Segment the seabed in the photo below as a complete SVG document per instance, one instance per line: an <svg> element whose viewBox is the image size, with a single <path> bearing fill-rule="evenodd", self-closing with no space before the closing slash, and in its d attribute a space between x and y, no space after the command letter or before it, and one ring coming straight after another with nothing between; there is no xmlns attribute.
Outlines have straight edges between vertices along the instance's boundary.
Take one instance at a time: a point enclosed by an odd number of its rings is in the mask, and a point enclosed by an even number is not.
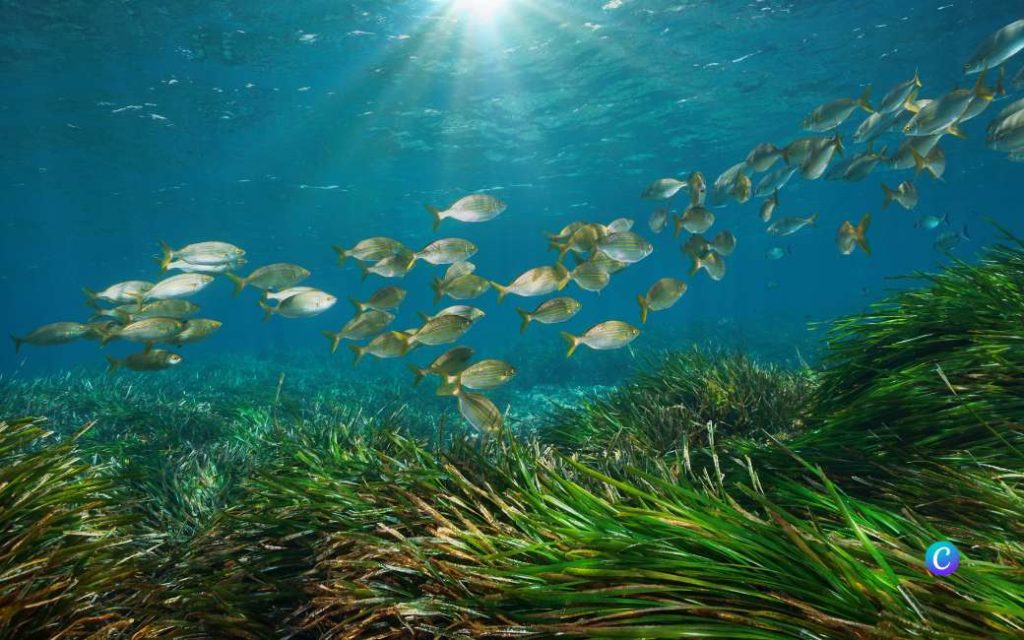
<svg viewBox="0 0 1024 640"><path fill-rule="evenodd" d="M821 361L794 369L732 351L704 348L640 358L634 378L610 391L543 388L504 399L513 409L502 433L478 435L431 405L405 406L396 385L326 385L318 370L282 366L285 376L243 361L212 375L197 373L148 378L75 372L47 378L7 378L0 386L0 533L0 637L7 638L875 638L1021 638L1024 627L1024 245L1009 236L974 265L959 261L826 330ZM937 539L955 542L963 554L959 571L944 578L924 569L923 551ZM547 399L558 409L517 414Z"/></svg>

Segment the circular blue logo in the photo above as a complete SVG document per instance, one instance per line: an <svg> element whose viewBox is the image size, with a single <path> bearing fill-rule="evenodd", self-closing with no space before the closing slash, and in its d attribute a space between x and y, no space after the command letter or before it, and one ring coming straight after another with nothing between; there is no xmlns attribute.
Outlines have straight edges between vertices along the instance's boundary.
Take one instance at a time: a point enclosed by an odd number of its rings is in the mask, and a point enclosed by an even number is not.
<svg viewBox="0 0 1024 640"><path fill-rule="evenodd" d="M958 570L960 561L960 554L957 548L949 541L941 541L934 543L927 548L925 555L925 565L929 572L938 576L946 576L950 575Z"/></svg>

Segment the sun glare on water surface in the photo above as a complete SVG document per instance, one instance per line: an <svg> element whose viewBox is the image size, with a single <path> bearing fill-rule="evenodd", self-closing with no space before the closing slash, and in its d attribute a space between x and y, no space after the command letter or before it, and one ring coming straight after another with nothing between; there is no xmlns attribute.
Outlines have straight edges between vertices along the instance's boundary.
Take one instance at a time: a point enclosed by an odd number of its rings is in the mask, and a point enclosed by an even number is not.
<svg viewBox="0 0 1024 640"><path fill-rule="evenodd" d="M511 4L510 0L452 0L452 9L459 15L464 16L468 19L477 22L491 22L498 18L501 13Z"/></svg>

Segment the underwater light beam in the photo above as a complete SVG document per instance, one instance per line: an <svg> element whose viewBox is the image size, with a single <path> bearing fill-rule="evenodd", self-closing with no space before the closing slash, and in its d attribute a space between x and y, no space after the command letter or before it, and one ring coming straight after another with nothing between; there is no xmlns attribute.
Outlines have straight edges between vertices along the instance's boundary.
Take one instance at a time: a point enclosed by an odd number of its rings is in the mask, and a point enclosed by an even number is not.
<svg viewBox="0 0 1024 640"><path fill-rule="evenodd" d="M493 22L505 8L510 4L510 0L452 0L451 8L456 13L474 22Z"/></svg>

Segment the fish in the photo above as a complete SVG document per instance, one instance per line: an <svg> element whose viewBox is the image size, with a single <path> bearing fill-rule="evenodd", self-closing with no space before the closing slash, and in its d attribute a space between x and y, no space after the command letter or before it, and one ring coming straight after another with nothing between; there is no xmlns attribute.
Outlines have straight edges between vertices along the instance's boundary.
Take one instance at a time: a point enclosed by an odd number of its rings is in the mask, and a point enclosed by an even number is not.
<svg viewBox="0 0 1024 640"><path fill-rule="evenodd" d="M740 204L746 203L750 199L752 192L752 183L750 178L745 174L740 173L729 192L729 195L733 197Z"/></svg>
<svg viewBox="0 0 1024 640"><path fill-rule="evenodd" d="M202 273L214 275L224 274L230 271L233 271L246 264L246 259L239 259L238 261L211 265L198 265L187 262L183 260L176 260L166 265L165 271L176 270L186 273Z"/></svg>
<svg viewBox="0 0 1024 640"><path fill-rule="evenodd" d="M703 255L712 249L711 244L700 234L692 234L680 248L683 253L692 257Z"/></svg>
<svg viewBox="0 0 1024 640"><path fill-rule="evenodd" d="M664 200L672 198L681 190L690 188L688 181L681 181L674 178L661 178L650 183L641 194L641 198L647 200Z"/></svg>
<svg viewBox="0 0 1024 640"><path fill-rule="evenodd" d="M838 177L851 182L856 182L864 179L873 172L877 165L885 160L886 146L876 153L872 148L870 142L868 147L864 152L852 157L849 163L843 168Z"/></svg>
<svg viewBox="0 0 1024 640"><path fill-rule="evenodd" d="M593 253L587 261L596 267L612 275L628 267L629 264L612 258L602 252L598 251Z"/></svg>
<svg viewBox="0 0 1024 640"><path fill-rule="evenodd" d="M706 272L711 279L715 281L719 281L723 279L726 273L726 264L724 259L714 251L710 251L702 256L691 256L692 260L692 264L689 273L690 277L694 275L702 269Z"/></svg>
<svg viewBox="0 0 1024 640"><path fill-rule="evenodd" d="M641 311L641 323L645 325L649 311L660 311L672 307L687 290L687 284L683 281L669 277L665 277L658 280L650 287L646 294L638 294L637 298Z"/></svg>
<svg viewBox="0 0 1024 640"><path fill-rule="evenodd" d="M791 178L799 169L799 165L790 166L789 164L781 166L764 176L757 185L754 192L756 196L763 197L778 191L786 185Z"/></svg>
<svg viewBox="0 0 1024 640"><path fill-rule="evenodd" d="M354 352L353 366L357 365L366 354L382 359L396 358L404 356L412 347L409 334L399 331L389 331L378 335L366 345L349 344L348 347Z"/></svg>
<svg viewBox="0 0 1024 640"><path fill-rule="evenodd" d="M509 284L504 286L492 281L491 285L498 293L497 299L499 303L510 293L521 297L542 296L563 289L571 278L569 272L561 263L550 266L541 266L530 269L520 275Z"/></svg>
<svg viewBox="0 0 1024 640"><path fill-rule="evenodd" d="M992 34L981 43L975 52L963 67L965 74L973 74L997 67L1015 55L1024 48L1024 19L1019 19L1003 27Z"/></svg>
<svg viewBox="0 0 1024 640"><path fill-rule="evenodd" d="M460 414L475 428L484 433L497 433L502 429L503 418L501 413L491 400L484 395L465 391L461 391L456 394Z"/></svg>
<svg viewBox="0 0 1024 640"><path fill-rule="evenodd" d="M133 342L153 343L158 342L171 342L185 329L185 324L180 320L173 318L153 317L134 321L105 335L100 338L100 344L104 345L111 340L118 339Z"/></svg>
<svg viewBox="0 0 1024 640"><path fill-rule="evenodd" d="M771 195L763 200L759 212L761 221L766 223L770 221L778 204L778 196L779 192L778 188L775 188Z"/></svg>
<svg viewBox="0 0 1024 640"><path fill-rule="evenodd" d="M893 155L889 159L888 163L891 168L897 170L915 168L915 161L914 154L926 157L936 146L943 134L940 133L929 136L923 136L909 137L904 140Z"/></svg>
<svg viewBox="0 0 1024 640"><path fill-rule="evenodd" d="M199 292L207 287L215 279L210 274L185 273L172 276L158 282L142 296L144 301L185 297Z"/></svg>
<svg viewBox="0 0 1024 640"><path fill-rule="evenodd" d="M1021 117L1016 115L1024 110L1024 97L1011 103L1002 109L990 122L987 126L987 138L992 136L1001 130L1007 128L1014 128ZM1011 120L1015 115L1017 119Z"/></svg>
<svg viewBox="0 0 1024 640"><path fill-rule="evenodd" d="M706 181L702 172L698 171L692 171L687 180L691 206L703 206L706 193Z"/></svg>
<svg viewBox="0 0 1024 640"><path fill-rule="evenodd" d="M853 135L853 140L858 143L869 142L889 131L899 122L902 111L886 112L879 111L871 114L860 124Z"/></svg>
<svg viewBox="0 0 1024 640"><path fill-rule="evenodd" d="M268 290L263 290L262 298L267 301L274 301L279 302L291 296L310 291L315 291L317 288L306 286L294 286L276 292Z"/></svg>
<svg viewBox="0 0 1024 640"><path fill-rule="evenodd" d="M780 219L773 223L767 228L767 232L772 235L785 236L793 234L807 226L814 226L817 220L818 214L816 213L805 218L795 217L787 217Z"/></svg>
<svg viewBox="0 0 1024 640"><path fill-rule="evenodd" d="M120 360L110 356L107 357L108 367L107 371L108 375L113 373L119 368L123 367L135 371L156 371L166 369L180 364L183 360L181 355L161 349L149 349L139 352L133 353Z"/></svg>
<svg viewBox="0 0 1024 640"><path fill-rule="evenodd" d="M777 247L773 247L766 252L766 258L770 260L778 260L792 253L791 248L788 247L784 249L776 246Z"/></svg>
<svg viewBox="0 0 1024 640"><path fill-rule="evenodd" d="M822 176L835 154L842 155L844 150L840 134L837 132L833 138L817 146L804 161L801 165L800 170L803 177L808 180L815 180Z"/></svg>
<svg viewBox="0 0 1024 640"><path fill-rule="evenodd" d="M895 190L891 189L885 184L880 185L884 193L883 205L883 209L887 208L890 204L894 201L901 205L904 209L909 210L915 208L918 202L918 193L914 184L910 181L902 181Z"/></svg>
<svg viewBox="0 0 1024 640"><path fill-rule="evenodd" d="M133 321L156 317L167 317L181 320L197 313L201 307L190 301L179 299L162 299L140 305L135 305L133 309L119 307L118 309L123 311L125 315Z"/></svg>
<svg viewBox="0 0 1024 640"><path fill-rule="evenodd" d="M456 238L444 238L432 242L419 251L413 254L414 259L424 261L434 265L447 265L468 260L478 252L477 246L468 240Z"/></svg>
<svg viewBox="0 0 1024 640"><path fill-rule="evenodd" d="M444 210L426 204L427 211L431 213L434 219L433 227L434 231L439 227L442 221L449 218L463 222L472 223L486 222L495 218L505 211L507 207L505 203L488 194L472 194L459 199Z"/></svg>
<svg viewBox="0 0 1024 640"><path fill-rule="evenodd" d="M566 322L577 314L582 307L581 303L571 297L563 296L550 299L542 303L531 312L521 308L515 309L522 319L520 327L520 333L524 333L529 324L534 321L544 324L554 324Z"/></svg>
<svg viewBox="0 0 1024 640"><path fill-rule="evenodd" d="M576 266L570 273L570 278L582 289L598 293L604 289L610 282L611 275L607 269L593 259L589 260Z"/></svg>
<svg viewBox="0 0 1024 640"><path fill-rule="evenodd" d="M782 154L786 165L802 165L807 158L817 149L832 138L816 136L805 136L792 141L783 148ZM776 172L780 171L781 167L775 171Z"/></svg>
<svg viewBox="0 0 1024 640"><path fill-rule="evenodd" d="M234 295L239 295L246 286L252 286L258 289L277 291L293 287L310 276L310 271L300 266L287 263L275 263L257 268L246 277L242 277L230 272L224 275L234 284Z"/></svg>
<svg viewBox="0 0 1024 640"><path fill-rule="evenodd" d="M626 322L615 320L609 320L594 325L588 329L580 336L576 336L566 331L561 332L562 337L569 343L566 355L567 358L572 356L578 346L582 344L592 349L599 350L609 350L622 348L628 345L640 334L640 330Z"/></svg>
<svg viewBox="0 0 1024 640"><path fill-rule="evenodd" d="M914 227L919 229L932 230L943 224L949 227L949 212L947 211L940 217L932 215L924 215L915 220Z"/></svg>
<svg viewBox="0 0 1024 640"><path fill-rule="evenodd" d="M235 263L244 257L246 253L243 249L229 243L217 241L202 242L187 245L179 249L173 249L167 243L160 241L162 256L159 260L162 270L166 271L169 265L175 260L179 260L196 265L217 265Z"/></svg>
<svg viewBox="0 0 1024 640"><path fill-rule="evenodd" d="M549 248L558 249L560 258L571 250L577 253L588 253L594 251L599 240L607 235L606 230L602 225L588 223L578 227L567 240L561 242L553 239L549 243Z"/></svg>
<svg viewBox="0 0 1024 640"><path fill-rule="evenodd" d="M815 109L802 120L801 125L805 130L822 132L831 130L841 125L858 107L871 114L874 110L869 102L872 86L866 85L857 99L847 98L837 99L819 106Z"/></svg>
<svg viewBox="0 0 1024 640"><path fill-rule="evenodd" d="M927 171L935 180L941 180L946 167L946 159L943 151L940 146L935 146L926 157L922 157L916 150L911 149L915 167L915 178L923 171Z"/></svg>
<svg viewBox="0 0 1024 640"><path fill-rule="evenodd" d="M856 227L849 220L845 221L841 224L837 233L836 244L839 251L842 255L850 255L858 245L859 245L866 255L871 255L871 249L866 237L866 233L869 227L871 219L871 213L865 213Z"/></svg>
<svg viewBox="0 0 1024 640"><path fill-rule="evenodd" d="M966 137L957 125L959 120L975 97L988 101L992 100L994 93L984 85L985 73L983 72L978 78L972 90L958 89L950 92L920 108L913 117L903 128L904 134L910 136L919 136L946 133L959 137Z"/></svg>
<svg viewBox="0 0 1024 640"><path fill-rule="evenodd" d="M170 341L180 347L185 344L198 342L204 339L216 331L222 326L222 322L216 320L206 319L191 319L184 322L184 328Z"/></svg>
<svg viewBox="0 0 1024 640"><path fill-rule="evenodd" d="M762 143L753 148L748 154L744 163L754 171L758 172L762 172L766 171L774 165L783 155L782 150L770 143Z"/></svg>
<svg viewBox="0 0 1024 640"><path fill-rule="evenodd" d="M582 221L574 221L563 227L561 231L556 234L545 233L548 239L560 242L564 242L570 239L575 232L580 228L590 223Z"/></svg>
<svg viewBox="0 0 1024 640"><path fill-rule="evenodd" d="M90 340L102 340L104 336L114 331L123 326L120 322L113 320L103 320L99 321L86 323L87 330L82 334L82 338Z"/></svg>
<svg viewBox="0 0 1024 640"><path fill-rule="evenodd" d="M410 347L417 344L432 346L446 344L456 341L472 327L473 323L471 319L458 315L444 315L432 319L426 322L410 336L409 341Z"/></svg>
<svg viewBox="0 0 1024 640"><path fill-rule="evenodd" d="M648 227L654 234L660 234L666 226L669 215L669 210L666 208L657 208L651 215L648 221Z"/></svg>
<svg viewBox="0 0 1024 640"><path fill-rule="evenodd" d="M723 257L731 255L736 246L737 240L734 234L731 231L725 230L720 232L711 240L710 244L714 251Z"/></svg>
<svg viewBox="0 0 1024 640"><path fill-rule="evenodd" d="M335 296L320 290L314 290L297 294L279 302L277 306L271 306L263 300L259 300L259 305L264 311L264 320L269 320L272 315L279 315L286 318L304 318L318 316L334 306L337 301Z"/></svg>
<svg viewBox="0 0 1024 640"><path fill-rule="evenodd" d="M460 346L450 349L436 358L426 368L421 368L412 363L407 364L408 368L412 371L415 377L413 383L415 387L428 375L436 375L444 379L463 370L474 355L474 349L464 346Z"/></svg>
<svg viewBox="0 0 1024 640"><path fill-rule="evenodd" d="M711 211L703 207L699 207L690 206L685 210L681 216L678 215L674 217L675 224L674 237L678 237L683 229L690 233L700 234L708 230L715 223L715 216Z"/></svg>
<svg viewBox="0 0 1024 640"><path fill-rule="evenodd" d="M1024 148L1024 108L1004 117L1000 117L989 126L986 137L986 143L989 148L999 151L1005 151L1011 153L1017 152Z"/></svg>
<svg viewBox="0 0 1024 640"><path fill-rule="evenodd" d="M390 311L398 308L405 298L407 294L406 290L399 287L391 286L381 288L374 292L366 302L362 302L350 296L350 301L359 313L372 309L382 311Z"/></svg>
<svg viewBox="0 0 1024 640"><path fill-rule="evenodd" d="M653 252L653 245L641 236L630 231L611 233L597 243L597 249L602 253L612 259L624 263L631 264L641 261Z"/></svg>
<svg viewBox="0 0 1024 640"><path fill-rule="evenodd" d="M475 274L470 273L453 278L436 279L430 284L435 293L435 303L439 301L444 295L456 300L467 300L476 298L493 287L490 281Z"/></svg>
<svg viewBox="0 0 1024 640"><path fill-rule="evenodd" d="M961 231L947 231L938 235L933 246L937 251L944 252L948 252L955 248L962 240L970 241L971 239L968 233L968 229L966 224L964 224Z"/></svg>
<svg viewBox="0 0 1024 640"><path fill-rule="evenodd" d="M742 175L748 178L745 173L749 168L745 161L733 165L717 177L712 187L711 205L716 206L723 205L736 187L736 183L741 180L739 176Z"/></svg>
<svg viewBox="0 0 1024 640"><path fill-rule="evenodd" d="M962 127L963 123L975 118L985 111L991 104L997 96L1004 96L1006 92L1004 87L1005 69L1001 67L999 71L999 77L996 83L993 87L985 89L979 93L973 94L966 108L957 120L957 127Z"/></svg>
<svg viewBox="0 0 1024 640"><path fill-rule="evenodd" d="M76 322L57 322L40 326L22 337L10 336L15 346L16 353L20 352L22 344L29 344L33 346L51 346L69 343L81 338L93 330L88 325Z"/></svg>
<svg viewBox="0 0 1024 640"><path fill-rule="evenodd" d="M438 395L455 395L463 388L478 390L489 390L497 388L509 382L517 373L515 368L507 362L496 359L488 359L472 364L458 372L443 376L443 385L438 391Z"/></svg>
<svg viewBox="0 0 1024 640"><path fill-rule="evenodd" d="M898 114L902 110L908 102L912 102L915 98L922 85L918 72L915 70L914 76L909 80L899 83L886 94L879 103L877 114L884 115Z"/></svg>
<svg viewBox="0 0 1024 640"><path fill-rule="evenodd" d="M486 316L484 311L476 307L468 305L454 305L445 308L433 315L429 315L421 312L417 315L425 322L444 315L455 315L464 317L474 322Z"/></svg>
<svg viewBox="0 0 1024 640"><path fill-rule="evenodd" d="M335 353L342 339L355 340L362 340L380 333L395 320L395 316L387 312L375 310L370 310L357 314L352 318L337 332L326 331L322 332L331 344L331 352Z"/></svg>
<svg viewBox="0 0 1024 640"><path fill-rule="evenodd" d="M402 278L411 270L415 263L415 259L412 253L406 252L397 254L384 258L377 262L369 266L362 263L359 265L363 281L371 274L375 274L385 278Z"/></svg>
<svg viewBox="0 0 1024 640"><path fill-rule="evenodd" d="M410 252L401 242L391 238L378 236L365 239L360 241L350 249L334 245L333 249L338 255L338 264L343 264L347 258L351 257L364 262L377 262L391 256Z"/></svg>
<svg viewBox="0 0 1024 640"><path fill-rule="evenodd" d="M136 280L117 283L97 292L87 288L82 289L87 299L86 305L94 307L100 301L116 304L123 304L141 301L145 293L149 291L155 285L151 282Z"/></svg>
<svg viewBox="0 0 1024 640"><path fill-rule="evenodd" d="M609 235L613 233L628 232L631 230L634 225L634 220L629 218L622 217L614 220L605 226L604 233L603 235Z"/></svg>

